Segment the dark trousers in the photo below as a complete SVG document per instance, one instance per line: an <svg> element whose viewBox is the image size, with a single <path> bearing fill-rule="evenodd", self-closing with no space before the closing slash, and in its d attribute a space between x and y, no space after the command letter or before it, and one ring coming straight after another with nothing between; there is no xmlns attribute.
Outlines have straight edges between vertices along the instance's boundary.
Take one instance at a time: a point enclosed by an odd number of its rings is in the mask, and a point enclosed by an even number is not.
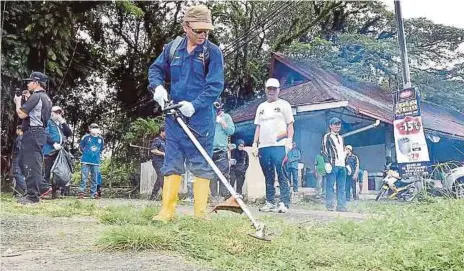
<svg viewBox="0 0 464 271"><path fill-rule="evenodd" d="M283 173L282 162L285 156L285 147L281 146L276 147L264 147L259 149L259 159L261 167L265 177L266 187L266 200L274 205L275 201L275 189L274 185L275 179L275 172L277 172L280 191L280 199L288 208L290 203L290 195L289 186L288 182Z"/></svg>
<svg viewBox="0 0 464 271"><path fill-rule="evenodd" d="M240 194L242 194L242 190L245 180L245 178L246 170L242 170L242 168L237 167L231 168L230 175L230 180L232 187L234 187L236 183L236 192Z"/></svg>
<svg viewBox="0 0 464 271"><path fill-rule="evenodd" d="M349 201L351 200L351 192L352 190L353 199L357 199L356 186L356 182L357 181L353 180L352 176L347 176L346 179L345 189L346 191L346 200Z"/></svg>
<svg viewBox="0 0 464 271"><path fill-rule="evenodd" d="M15 193L18 192L22 193L26 191L26 187L25 178L23 174L22 173L19 163L19 157L15 157L12 162L13 178L15 179L14 188L16 190Z"/></svg>
<svg viewBox="0 0 464 271"><path fill-rule="evenodd" d="M26 196L29 200L37 202L39 201L40 191L40 187L43 176L43 159L42 148L46 141L47 136L44 129L40 127L33 127L26 130L22 139L22 147L20 151L20 162L21 170L25 178L27 194Z"/></svg>
<svg viewBox="0 0 464 271"><path fill-rule="evenodd" d="M51 169L57 157L58 152L55 152L51 154L53 155L45 155L44 158L44 176L43 180L41 184L41 192L46 191L48 188L49 190L50 185L54 185L51 182Z"/></svg>
<svg viewBox="0 0 464 271"><path fill-rule="evenodd" d="M152 161L153 169L154 167L157 177L157 178L154 185L151 196L151 199L154 199L158 194L158 193L163 186L164 184L164 177L161 172L162 163L158 163L154 161Z"/></svg>
<svg viewBox="0 0 464 271"><path fill-rule="evenodd" d="M213 156L212 159L213 161L222 173L227 180L229 180L230 167L229 162L227 151L220 150L222 151L217 151L213 152ZM211 195L214 196L224 196L222 197L230 196L230 194L225 186L223 185L218 176L215 175L215 177L211 179L210 184ZM219 193L218 191L219 188Z"/></svg>

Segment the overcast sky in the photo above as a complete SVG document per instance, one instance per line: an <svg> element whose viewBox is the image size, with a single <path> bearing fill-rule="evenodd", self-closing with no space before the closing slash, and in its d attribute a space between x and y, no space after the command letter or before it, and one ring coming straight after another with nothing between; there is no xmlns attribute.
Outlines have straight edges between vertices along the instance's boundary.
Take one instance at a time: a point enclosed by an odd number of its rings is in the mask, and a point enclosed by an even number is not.
<svg viewBox="0 0 464 271"><path fill-rule="evenodd" d="M464 29L464 0L401 0L401 5L403 16L404 18L425 17L436 23L458 27ZM394 0L382 0L393 12L394 9Z"/></svg>

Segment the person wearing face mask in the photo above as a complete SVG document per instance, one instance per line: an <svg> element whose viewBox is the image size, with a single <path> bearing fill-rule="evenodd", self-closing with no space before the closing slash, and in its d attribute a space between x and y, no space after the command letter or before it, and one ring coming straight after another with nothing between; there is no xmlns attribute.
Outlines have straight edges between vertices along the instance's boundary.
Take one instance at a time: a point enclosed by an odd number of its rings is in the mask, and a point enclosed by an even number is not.
<svg viewBox="0 0 464 271"><path fill-rule="evenodd" d="M261 167L265 177L266 187L266 204L259 210L265 212L275 212L284 213L288 211L290 200L290 194L289 185L284 175L282 167L283 161L287 154L292 148L294 129L293 127L294 119L290 104L286 101L278 98L280 90L280 82L274 78L269 78L265 84L267 101L260 104L257 109L254 123L256 127L252 149L253 155L258 155ZM279 205L275 205L275 189L274 185L275 179L275 172L277 172L281 197Z"/></svg>
<svg viewBox="0 0 464 271"><path fill-rule="evenodd" d="M182 105L179 110L186 123L194 130L198 140L210 157L213 155L213 142L215 134L216 116L213 104L220 95L224 88L224 62L222 53L220 48L208 40L208 33L214 29L211 17L211 11L204 5L187 7L182 24L185 35L177 38L166 45L162 52L150 67L148 72L149 90L153 94L153 98L162 109L168 100L168 94L164 86L166 81L170 81L170 95L173 103ZM152 220L166 222L174 218L178 195L181 186L182 176L187 168L195 177L193 182L194 200L194 217L205 218L210 186L210 180L215 177L215 173L173 117L169 116L165 119L166 137L166 154L161 171L164 177L162 197L162 207L160 213L152 218Z"/></svg>
<svg viewBox="0 0 464 271"><path fill-rule="evenodd" d="M59 151L63 146L67 138L71 136L72 132L65 120L63 116L64 112L60 106L53 106L51 111L51 117L47 124L46 130L47 136L47 141L43 148L44 162L45 172L43 181L41 186L42 198L52 192L52 198L57 198L57 192L59 188L55 185L50 183L51 177L51 169L57 157Z"/></svg>
<svg viewBox="0 0 464 271"><path fill-rule="evenodd" d="M239 139L237 142L237 149L233 149L231 152L231 160L235 162L231 167L230 174L231 180L231 184L233 187L236 183L236 189L237 193L242 194L242 190L245 179L246 172L249 166L249 158L248 153L244 150L245 144L243 140Z"/></svg>
<svg viewBox="0 0 464 271"><path fill-rule="evenodd" d="M85 195L87 180L89 177L90 181L90 197L93 199L99 199L99 194L97 190L97 180L100 169L102 151L104 150L104 141L100 134L101 134L98 124L92 123L89 128L90 133L85 135L81 140L79 146L82 153L81 162L82 167L81 170L81 178L82 176L78 197L79 199L83 199Z"/></svg>

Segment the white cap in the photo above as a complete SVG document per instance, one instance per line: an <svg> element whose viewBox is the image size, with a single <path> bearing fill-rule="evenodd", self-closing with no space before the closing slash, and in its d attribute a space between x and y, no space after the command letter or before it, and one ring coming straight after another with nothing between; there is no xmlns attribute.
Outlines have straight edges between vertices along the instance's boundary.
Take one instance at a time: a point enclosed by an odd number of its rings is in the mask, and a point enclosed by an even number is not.
<svg viewBox="0 0 464 271"><path fill-rule="evenodd" d="M280 84L278 80L274 78L269 78L266 82L265 86L266 88L269 87L273 87L280 88Z"/></svg>
<svg viewBox="0 0 464 271"><path fill-rule="evenodd" d="M348 148L351 152L353 149L353 147L351 145L347 145L346 148L347 150Z"/></svg>
<svg viewBox="0 0 464 271"><path fill-rule="evenodd" d="M63 112L63 109L59 106L53 106L51 110L53 112L59 111Z"/></svg>

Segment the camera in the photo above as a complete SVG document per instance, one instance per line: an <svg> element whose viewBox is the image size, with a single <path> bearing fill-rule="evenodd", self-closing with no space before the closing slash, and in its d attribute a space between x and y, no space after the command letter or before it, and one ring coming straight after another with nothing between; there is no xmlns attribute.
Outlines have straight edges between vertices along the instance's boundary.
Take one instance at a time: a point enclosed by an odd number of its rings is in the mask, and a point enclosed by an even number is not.
<svg viewBox="0 0 464 271"><path fill-rule="evenodd" d="M27 99L26 95L29 94L28 96L32 95L31 94L30 91L26 90L21 90L20 88L16 88L15 91L15 95L19 97L20 95L21 97L21 104L24 104L27 100Z"/></svg>

